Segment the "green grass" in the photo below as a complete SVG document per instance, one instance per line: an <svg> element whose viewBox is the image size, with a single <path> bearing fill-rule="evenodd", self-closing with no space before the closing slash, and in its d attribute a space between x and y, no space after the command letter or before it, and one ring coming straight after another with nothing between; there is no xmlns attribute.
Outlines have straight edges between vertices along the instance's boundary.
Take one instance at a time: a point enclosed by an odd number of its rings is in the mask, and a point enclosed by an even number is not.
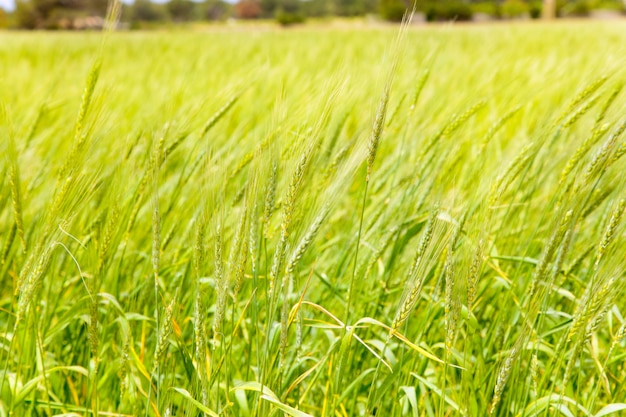
<svg viewBox="0 0 626 417"><path fill-rule="evenodd" d="M411 29L397 42L397 28L275 31L269 30L111 34L103 46L101 34L0 33L0 415L304 416L598 416L624 413L626 349L624 227L626 153L624 71L626 34L620 24L563 23L552 25L441 26Z"/></svg>

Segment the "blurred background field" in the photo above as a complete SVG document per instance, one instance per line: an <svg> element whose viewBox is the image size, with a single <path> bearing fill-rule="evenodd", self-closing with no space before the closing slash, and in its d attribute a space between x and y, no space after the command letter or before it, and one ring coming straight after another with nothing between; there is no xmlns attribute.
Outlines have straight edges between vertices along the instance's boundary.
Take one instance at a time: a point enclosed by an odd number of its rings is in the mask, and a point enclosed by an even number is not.
<svg viewBox="0 0 626 417"><path fill-rule="evenodd" d="M119 29L170 29L220 25L248 24L263 25L271 24L285 26L299 25L309 22L329 24L336 22L376 25L386 22L399 22L406 9L417 8L413 22L420 25L429 22L471 21L476 22L548 19L552 18L610 20L623 19L626 9L625 0L417 0L413 2L406 0L134 0L124 1ZM101 30L107 6L107 0L0 0L0 28L66 30Z"/></svg>

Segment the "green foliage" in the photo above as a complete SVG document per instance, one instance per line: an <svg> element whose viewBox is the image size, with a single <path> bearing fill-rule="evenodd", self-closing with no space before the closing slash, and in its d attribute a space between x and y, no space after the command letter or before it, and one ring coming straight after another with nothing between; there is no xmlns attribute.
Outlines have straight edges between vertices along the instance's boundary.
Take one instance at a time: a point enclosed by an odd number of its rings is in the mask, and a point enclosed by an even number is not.
<svg viewBox="0 0 626 417"><path fill-rule="evenodd" d="M122 20L135 29L167 27L169 22L212 21L224 20L230 17L245 19L275 19L279 24L286 25L304 22L307 18L367 16L377 13L382 19L393 22L400 22L406 11L414 5L404 0L241 0L235 3L223 0L168 0L164 3L147 0L139 0L138 4L123 4ZM92 17L104 15L108 0L17 0L17 11L0 25L8 26L14 21L18 27L30 29L63 29L100 28L99 24L91 25L84 22L93 22ZM541 18L542 0L486 0L476 1L454 0L419 0L415 2L416 10L425 15L427 21L467 21L475 17L510 18L514 19L528 16L534 19ZM606 10L625 11L622 0L556 0L559 16L589 16L592 10Z"/></svg>
<svg viewBox="0 0 626 417"><path fill-rule="evenodd" d="M362 16L368 13L375 13L380 0L328 0L334 3L332 7L336 12L337 15L342 16Z"/></svg>
<svg viewBox="0 0 626 417"><path fill-rule="evenodd" d="M473 14L480 13L488 15L495 17L500 17L501 13L499 3L487 1L481 1L483 2L472 3L471 6Z"/></svg>
<svg viewBox="0 0 626 417"><path fill-rule="evenodd" d="M135 0L130 9L131 16L131 20L141 22L154 22L165 21L167 17L167 12L164 5L154 3L150 0Z"/></svg>
<svg viewBox="0 0 626 417"><path fill-rule="evenodd" d="M190 0L170 0L166 5L169 15L172 20L176 22L189 21L193 19L194 15L195 3Z"/></svg>
<svg viewBox="0 0 626 417"><path fill-rule="evenodd" d="M105 16L108 4L107 0L18 0L16 4L16 19L18 27L29 29L63 29L82 28L84 19L97 17L102 18Z"/></svg>
<svg viewBox="0 0 626 417"><path fill-rule="evenodd" d="M282 10L277 11L275 19L282 26L290 26L296 24L304 23L305 17L301 14L297 12L290 12Z"/></svg>
<svg viewBox="0 0 626 417"><path fill-rule="evenodd" d="M444 25L408 29L399 36L396 28L270 30L193 32L116 33L102 36L4 32L0 52L7 63L0 84L0 280L0 416L95 415L184 416L448 416L619 415L624 412L626 336L626 179L625 69L619 51L626 39L621 22L564 22L540 27L516 22L506 25Z"/></svg>
<svg viewBox="0 0 626 417"><path fill-rule="evenodd" d="M208 0L199 5L200 13L199 12L200 19L205 19L210 21L223 20L230 16L232 13L232 6L230 3L220 0Z"/></svg>
<svg viewBox="0 0 626 417"><path fill-rule="evenodd" d="M379 7L379 12L382 18L386 20L396 22L400 22L407 11L407 8L403 0L380 0Z"/></svg>
<svg viewBox="0 0 626 417"><path fill-rule="evenodd" d="M591 2L593 9L605 10L626 11L626 4L621 0L600 0Z"/></svg>
<svg viewBox="0 0 626 417"><path fill-rule="evenodd" d="M529 11L529 6L522 0L505 0L501 6L501 11L503 16L509 18L517 18L522 17L528 15Z"/></svg>
<svg viewBox="0 0 626 417"><path fill-rule="evenodd" d="M530 1L529 4L528 8L529 14L532 19L538 19L541 17L542 13L542 2L540 1Z"/></svg>
<svg viewBox="0 0 626 417"><path fill-rule="evenodd" d="M590 0L575 0L563 5L559 10L559 15L564 16L584 17L589 15L592 9Z"/></svg>
<svg viewBox="0 0 626 417"><path fill-rule="evenodd" d="M0 6L0 28L2 28L3 29L8 27L9 25L9 16L7 12L3 9Z"/></svg>
<svg viewBox="0 0 626 417"><path fill-rule="evenodd" d="M16 9L14 13L18 27L26 29L33 29L37 28L38 23L37 12L32 2L23 0L16 0Z"/></svg>
<svg viewBox="0 0 626 417"><path fill-rule="evenodd" d="M425 13L427 21L466 21L471 20L473 12L471 6L464 2L456 0L445 0L440 2L429 2L425 9Z"/></svg>

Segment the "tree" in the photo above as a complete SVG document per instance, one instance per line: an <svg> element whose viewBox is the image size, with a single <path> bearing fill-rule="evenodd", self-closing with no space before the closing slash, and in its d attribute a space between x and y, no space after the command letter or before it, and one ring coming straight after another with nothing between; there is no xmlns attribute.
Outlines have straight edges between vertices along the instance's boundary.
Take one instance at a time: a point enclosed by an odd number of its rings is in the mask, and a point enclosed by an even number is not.
<svg viewBox="0 0 626 417"><path fill-rule="evenodd" d="M261 8L263 17L273 17L275 14L278 7L278 1L280 0L260 0L259 4Z"/></svg>
<svg viewBox="0 0 626 417"><path fill-rule="evenodd" d="M329 0L309 0L301 2L301 7L303 14L309 17L321 17L335 14L335 8L333 2Z"/></svg>
<svg viewBox="0 0 626 417"><path fill-rule="evenodd" d="M24 29L35 29L37 26L38 18L38 14L35 8L33 3L29 1L19 0L16 3L16 7L15 14L17 26Z"/></svg>
<svg viewBox="0 0 626 417"><path fill-rule="evenodd" d="M9 25L9 21L7 12L1 7L0 8L0 28L5 28Z"/></svg>
<svg viewBox="0 0 626 417"><path fill-rule="evenodd" d="M337 14L344 16L355 16L364 15L370 12L375 12L378 2L375 0L374 1L368 0L341 0L336 2L336 10ZM402 0L399 2L403 3Z"/></svg>
<svg viewBox="0 0 626 417"><path fill-rule="evenodd" d="M181 22L188 21L192 20L194 11L194 3L189 0L170 0L167 4L167 9L172 19L177 22Z"/></svg>
<svg viewBox="0 0 626 417"><path fill-rule="evenodd" d="M166 20L166 16L163 9L153 3L149 0L135 0L135 1L131 9L132 20L137 21L151 22L152 21L161 21Z"/></svg>
<svg viewBox="0 0 626 417"><path fill-rule="evenodd" d="M240 0L235 6L235 11L238 18L245 19L255 19L261 17L262 9L259 1L255 0Z"/></svg>
<svg viewBox="0 0 626 417"><path fill-rule="evenodd" d="M543 0L543 2L542 15L543 19L550 20L555 18L556 16L556 1L554 0Z"/></svg>
<svg viewBox="0 0 626 417"><path fill-rule="evenodd" d="M105 17L109 4L109 0L87 0L86 8L90 15L95 16Z"/></svg>
<svg viewBox="0 0 626 417"><path fill-rule="evenodd" d="M401 21L407 9L406 4L401 0L380 0L380 4L379 9L381 17L386 20L398 22Z"/></svg>
<svg viewBox="0 0 626 417"><path fill-rule="evenodd" d="M207 0L201 4L202 12L202 18L209 20L221 20L231 15L232 11L232 6L231 4L221 0Z"/></svg>
<svg viewBox="0 0 626 417"><path fill-rule="evenodd" d="M104 17L108 6L108 0L17 0L16 5L15 17L18 27L29 29L72 29L81 26L76 23L87 17Z"/></svg>
<svg viewBox="0 0 626 417"><path fill-rule="evenodd" d="M425 4L424 12L427 21L468 21L472 19L473 11L470 5L460 0L431 0Z"/></svg>

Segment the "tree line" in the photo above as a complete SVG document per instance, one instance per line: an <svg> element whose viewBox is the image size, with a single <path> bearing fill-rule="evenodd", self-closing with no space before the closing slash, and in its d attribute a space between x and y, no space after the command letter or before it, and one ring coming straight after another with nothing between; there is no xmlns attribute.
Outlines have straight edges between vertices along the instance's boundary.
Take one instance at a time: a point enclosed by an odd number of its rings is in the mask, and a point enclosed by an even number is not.
<svg viewBox="0 0 626 417"><path fill-rule="evenodd" d="M413 6L413 0L235 0L170 0L163 3L150 0L136 0L123 6L122 24L129 28L142 28L170 23L179 23L199 21L219 21L229 19L274 19L284 25L302 22L308 18L320 18L332 16L348 17L374 15L390 21L401 20L405 10ZM433 21L487 19L533 18L567 16L587 16L595 9L609 10L621 14L626 8L626 0L417 0L416 6L420 20ZM16 27L28 29L98 29L103 23L102 19L106 12L108 0L17 0L15 11L9 16L0 9L0 23L10 21Z"/></svg>

